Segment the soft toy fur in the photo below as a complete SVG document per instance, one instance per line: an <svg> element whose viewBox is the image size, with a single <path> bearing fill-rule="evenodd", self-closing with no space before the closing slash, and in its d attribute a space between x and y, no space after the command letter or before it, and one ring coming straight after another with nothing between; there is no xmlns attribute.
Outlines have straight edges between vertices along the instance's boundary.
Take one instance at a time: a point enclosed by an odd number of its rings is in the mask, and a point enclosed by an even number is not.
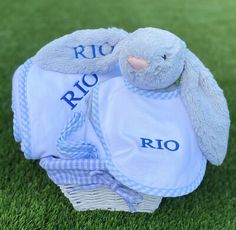
<svg viewBox="0 0 236 230"><path fill-rule="evenodd" d="M122 74L129 82L139 88L148 90L167 91L173 90L177 87L176 80L180 79L181 96L194 128L201 151L212 164L219 165L223 162L227 151L227 147L230 122L228 107L223 92L219 87L210 72L192 52L187 48L185 43L175 35L169 32L155 28L143 28L129 34L123 30L113 28L109 29L83 30L65 36L50 43L40 50L34 58L34 62L44 69L68 73L104 73L113 68L119 62ZM101 45L105 42L115 47L113 52L101 58L76 60L71 55L71 49L79 44L91 45L92 44Z"/></svg>
<svg viewBox="0 0 236 230"><path fill-rule="evenodd" d="M111 46L115 46L128 34L124 30L115 28L111 28L107 29L99 28L101 29L95 29L79 30L72 33L64 36L53 41L49 43L39 50L37 54L34 56L33 61L35 63L43 69L48 70L71 74L82 73L100 73L102 74L110 71L113 66L117 63L117 59L115 55L109 54L101 57L91 58L92 52L91 45L98 47L104 45ZM83 58L75 59L73 49L82 44L85 48L85 53L89 58Z"/></svg>
<svg viewBox="0 0 236 230"><path fill-rule="evenodd" d="M123 76L129 80L135 86L140 88L149 90L164 89L170 86L178 79L180 75L183 70L184 62L185 48L186 46L184 42L174 35L169 32L152 28L148 28L144 29L140 29L130 34L126 39L121 42L122 44L120 48L119 62L120 66ZM129 59L131 57L134 57L140 60L147 61L146 68L135 69L129 62L135 63L135 59ZM131 61L127 61L128 59Z"/></svg>
<svg viewBox="0 0 236 230"><path fill-rule="evenodd" d="M150 90L168 91L176 87L176 80L180 78L181 97L191 120L201 151L212 164L219 165L223 162L227 151L227 147L230 121L228 107L223 92L219 87L210 72L192 52L188 49L183 41L172 33L163 30L152 28L144 28L136 31L130 34L123 40L119 46L119 61L122 74L132 84L140 88Z"/></svg>

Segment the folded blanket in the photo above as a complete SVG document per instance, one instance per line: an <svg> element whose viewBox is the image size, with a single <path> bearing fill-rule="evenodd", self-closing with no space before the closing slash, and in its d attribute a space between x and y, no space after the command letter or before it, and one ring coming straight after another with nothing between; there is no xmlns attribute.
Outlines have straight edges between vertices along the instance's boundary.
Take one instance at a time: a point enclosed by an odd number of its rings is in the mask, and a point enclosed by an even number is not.
<svg viewBox="0 0 236 230"><path fill-rule="evenodd" d="M32 58L28 60L21 66L16 71L13 78L13 87L12 91L13 99L13 103L12 107L14 114L14 134L16 141L21 142L21 147L27 159L38 159L52 155L57 157L61 157L56 148L56 141L66 121L72 116L75 111L83 111L85 102L93 87L98 83L119 75L120 71L112 55L114 48L118 42L127 33L122 30L113 28L111 29L85 30L78 31L58 39L50 43L44 47Z"/></svg>
<svg viewBox="0 0 236 230"><path fill-rule="evenodd" d="M86 122L87 125L82 127L82 123L77 120L73 120L74 114L80 112L86 113L87 109L87 99L88 99L93 87L99 83L120 75L120 71L117 64L117 60L113 55L113 51L120 39L126 35L125 31L114 28L110 29L86 30L77 31L56 40L48 44L44 47L33 57L29 59L16 70L13 78L12 99L12 107L14 114L14 136L16 141L21 143L21 148L27 159L40 159L40 164L42 168L46 170L48 175L53 182L60 186L72 185L73 189L67 189L67 193L72 194L77 190L95 190L99 188L108 188L117 194L125 201L132 212L136 210L135 206L143 200L143 196L121 184L106 170L105 163L105 154L101 143L90 123ZM93 138L93 143L86 143L88 136ZM161 199L160 197L155 199L157 208ZM80 132L73 132L73 130L80 128ZM68 120L71 122L64 127Z"/></svg>

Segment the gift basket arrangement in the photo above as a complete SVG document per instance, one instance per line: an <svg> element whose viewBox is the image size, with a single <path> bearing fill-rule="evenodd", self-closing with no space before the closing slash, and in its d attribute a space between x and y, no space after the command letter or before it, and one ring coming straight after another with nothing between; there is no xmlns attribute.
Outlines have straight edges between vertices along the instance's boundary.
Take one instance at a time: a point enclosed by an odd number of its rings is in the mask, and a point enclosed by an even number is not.
<svg viewBox="0 0 236 230"><path fill-rule="evenodd" d="M191 193L200 185L205 173L207 160L216 165L220 165L224 160L227 150L230 121L227 103L223 94L211 73L177 36L167 31L155 28L142 28L131 33L115 28L107 29L80 30L55 40L46 45L17 69L13 77L12 106L14 114L14 136L16 141L21 143L21 149L27 159L39 160L41 166L53 182L60 187L65 196L69 199L75 209L79 211L98 209L135 212L153 212L158 208L163 197L176 197Z"/></svg>

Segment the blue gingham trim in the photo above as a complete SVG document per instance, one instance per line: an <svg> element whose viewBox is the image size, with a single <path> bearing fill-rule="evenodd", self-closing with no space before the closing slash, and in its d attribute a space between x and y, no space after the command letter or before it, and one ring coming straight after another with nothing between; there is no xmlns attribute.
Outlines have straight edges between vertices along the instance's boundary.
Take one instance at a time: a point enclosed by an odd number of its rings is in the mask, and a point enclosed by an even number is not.
<svg viewBox="0 0 236 230"><path fill-rule="evenodd" d="M54 157L45 157L40 160L40 166L44 168L46 170L105 170L105 162L100 159L62 159Z"/></svg>
<svg viewBox="0 0 236 230"><path fill-rule="evenodd" d="M134 181L130 179L121 173L116 167L112 161L112 156L107 145L106 144L100 125L99 110L99 85L97 85L94 89L93 93L92 110L92 119L95 131L97 134L103 146L106 153L107 158L106 162L106 166L110 173L119 181L126 186L134 190L145 194L152 195L167 197L173 197L185 195L193 191L198 187L202 180L204 176L206 167L206 160L204 156L202 156L202 162L201 167L199 173L193 182L187 186L174 189L156 188L145 186Z"/></svg>
<svg viewBox="0 0 236 230"><path fill-rule="evenodd" d="M30 69L32 65L32 61L33 60L29 59L20 67L19 80L18 78L19 96L19 109L20 113L21 129L21 133L20 133L18 121L14 118L14 134L15 138L19 140L21 139L22 141L21 146L23 151L26 158L30 159L32 154L31 153L31 147L30 126L30 122L28 109L27 94L27 80L29 69Z"/></svg>
<svg viewBox="0 0 236 230"><path fill-rule="evenodd" d="M53 157L45 157L40 160L40 166L46 170L48 175L53 182L58 185L74 184L83 185L97 184L101 184L102 182L99 178L95 176L93 178L90 174L91 171L104 171L105 169L105 165L104 161L96 159L61 159Z"/></svg>
<svg viewBox="0 0 236 230"><path fill-rule="evenodd" d="M79 185L72 188L69 192L72 194L79 190L89 190L98 188L102 187L106 187L117 193L127 204L131 212L137 211L135 205L143 200L142 196L136 192L122 185L112 176L107 172L104 161L96 159L79 159L81 160L60 159L53 157L47 157L40 160L40 166L46 170L49 177L55 184L60 185L69 185L67 184L75 185Z"/></svg>
<svg viewBox="0 0 236 230"><path fill-rule="evenodd" d="M127 88L132 92L137 94L141 96L143 96L154 99L166 100L173 99L179 96L180 92L180 88L179 87L172 91L168 92L160 92L153 90L149 90L141 89L137 87L136 87L130 83L125 79L124 78L124 83Z"/></svg>
<svg viewBox="0 0 236 230"><path fill-rule="evenodd" d="M18 122L17 114L16 103L16 99L17 101L16 97L15 92L12 92L12 103L13 119L13 132L14 138L16 142L20 142L21 141L20 128Z"/></svg>
<svg viewBox="0 0 236 230"><path fill-rule="evenodd" d="M92 158L98 158L98 151L96 147L92 144L84 142L86 141L80 140L75 141L69 140L69 138L72 134L74 132L78 130L84 126L85 122L85 115L81 112L75 112L73 115L71 120L67 123L60 136L57 142L57 149L60 154L62 154L62 156L77 159L81 158L85 159Z"/></svg>

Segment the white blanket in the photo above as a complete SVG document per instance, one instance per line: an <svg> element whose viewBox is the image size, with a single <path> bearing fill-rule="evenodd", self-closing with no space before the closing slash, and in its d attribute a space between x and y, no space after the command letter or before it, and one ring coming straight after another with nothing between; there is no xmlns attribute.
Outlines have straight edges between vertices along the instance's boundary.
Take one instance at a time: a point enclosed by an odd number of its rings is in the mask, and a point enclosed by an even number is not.
<svg viewBox="0 0 236 230"><path fill-rule="evenodd" d="M13 105L12 105L14 113L14 135L16 140L21 142L22 151L25 153L25 157L31 159L40 159L40 158L52 155L57 157L61 157L56 148L56 142L60 133L66 122L73 115L74 111L83 111L85 102L93 87L99 82L104 81L120 74L118 66L116 67L110 72L106 74L92 74L88 75L84 74L68 74L44 70L40 68L29 59L27 62L18 68L14 75L13 82Z"/></svg>
<svg viewBox="0 0 236 230"><path fill-rule="evenodd" d="M101 141L105 150L107 159L106 166L112 175L123 184L139 192L152 195L165 196L179 196L191 192L198 187L205 173L206 161L198 146L194 132L187 114L179 94L179 88L171 92L160 92L141 90L132 86L121 77L114 78L101 84L97 87L93 93L92 110L92 120L95 130Z"/></svg>

